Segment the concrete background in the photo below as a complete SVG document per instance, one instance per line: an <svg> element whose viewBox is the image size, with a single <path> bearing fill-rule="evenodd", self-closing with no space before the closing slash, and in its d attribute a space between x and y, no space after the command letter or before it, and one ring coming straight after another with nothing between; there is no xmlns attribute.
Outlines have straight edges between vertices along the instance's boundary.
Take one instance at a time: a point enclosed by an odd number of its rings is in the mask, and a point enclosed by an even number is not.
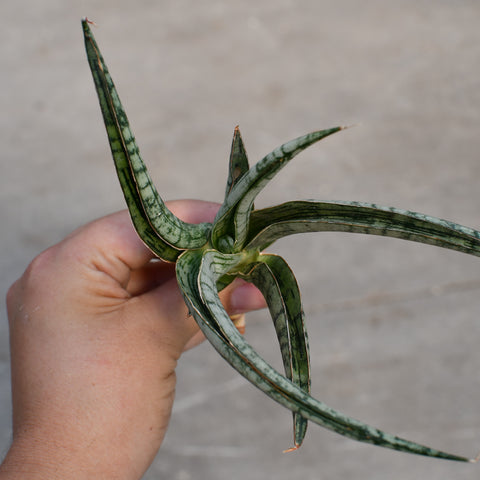
<svg viewBox="0 0 480 480"><path fill-rule="evenodd" d="M3 0L0 7L0 129L2 173L0 177L0 289L4 293L36 254L85 222L123 207L83 46L80 18L86 15L101 27L94 30L130 117L144 157L165 199L187 197L222 200L232 129L239 123L252 163L284 141L311 130L341 124L361 124L312 147L281 173L256 203L261 207L289 199L309 198L369 201L424 212L479 229L480 125L480 6L477 1L377 0L368 1L284 0L125 1ZM480 448L479 313L480 305L480 263L473 257L396 240L341 234L319 234L284 240L273 250L283 254L297 274L304 300L311 342L314 395L336 408L388 431L459 454L475 456ZM145 479L357 479L477 479L480 467L412 456L353 442L312 424L303 448L285 456L281 451L291 445L291 415L245 382L206 344L181 358L177 402L166 441ZM8 331L2 302L0 329L0 449L6 450L10 439ZM250 315L246 337L274 364L280 366L274 333L265 313Z"/></svg>

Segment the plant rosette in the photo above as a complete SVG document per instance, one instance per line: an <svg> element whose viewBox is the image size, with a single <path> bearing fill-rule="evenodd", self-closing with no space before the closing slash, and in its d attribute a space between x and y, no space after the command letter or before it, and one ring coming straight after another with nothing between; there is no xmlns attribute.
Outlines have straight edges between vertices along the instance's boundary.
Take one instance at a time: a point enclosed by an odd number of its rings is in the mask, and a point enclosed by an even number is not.
<svg viewBox="0 0 480 480"><path fill-rule="evenodd" d="M380 235L414 241L480 256L480 232L448 221L401 209L351 201L293 201L260 210L254 208L254 199L271 179L292 159L305 148L345 128L340 126L310 133L283 144L250 168L238 126L234 131L224 201L212 223L191 224L183 222L169 211L154 186L143 161L115 87L91 30L88 19L82 21L87 56L99 101L116 170L134 227L143 241L159 259L175 263L178 284L190 312L209 341L225 360L242 375L267 395L293 412L294 445L290 450L296 450L303 442L308 420L355 440L410 453L458 461L477 461L441 451L384 432L333 409L310 395L310 366L308 342L299 290L294 274L282 257L262 252L275 241L288 235L310 232L335 231ZM252 283L263 293L276 331L285 372L281 373L268 364L245 340L221 304L218 293L238 277Z"/></svg>

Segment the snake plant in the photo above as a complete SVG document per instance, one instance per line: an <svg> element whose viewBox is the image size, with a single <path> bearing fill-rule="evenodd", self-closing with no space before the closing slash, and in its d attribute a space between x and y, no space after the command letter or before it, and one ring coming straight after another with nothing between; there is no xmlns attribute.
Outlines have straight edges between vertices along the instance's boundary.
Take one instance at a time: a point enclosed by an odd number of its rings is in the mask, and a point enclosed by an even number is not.
<svg viewBox="0 0 480 480"><path fill-rule="evenodd" d="M148 174L115 87L90 28L88 19L82 21L87 55L119 180L135 229L145 244L162 260L175 263L178 284L190 312L207 338L224 359L241 374L267 395L293 412L294 450L300 446L305 436L308 420L353 439L405 452L458 461L470 461L465 457L443 452L387 433L340 413L310 395L310 372L309 349L298 285L294 275L285 261L279 256L262 252L276 240L289 235L307 232L336 231L380 235L420 242L480 256L480 232L443 220L405 210L356 202L322 201L293 201L260 210L253 209L255 197L280 170L299 153L314 143L341 130L337 127L313 132L290 141L278 147L250 168L240 132L235 128L231 149L224 201L212 223L190 224L182 221L169 211L159 195ZM281 374L266 362L246 341L238 331L219 300L219 292L237 277L253 283L264 295L276 330L285 372Z"/></svg>

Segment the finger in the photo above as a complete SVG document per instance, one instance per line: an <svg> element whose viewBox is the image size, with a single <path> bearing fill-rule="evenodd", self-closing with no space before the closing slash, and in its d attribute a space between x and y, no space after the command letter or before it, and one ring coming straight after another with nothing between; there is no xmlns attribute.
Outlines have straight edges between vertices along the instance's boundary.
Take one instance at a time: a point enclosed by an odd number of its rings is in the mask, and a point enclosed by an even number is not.
<svg viewBox="0 0 480 480"><path fill-rule="evenodd" d="M126 219L127 215L127 211L122 211L96 223L102 223L103 227L112 229L110 238L105 238L106 246L111 254L115 255L133 271L145 266L152 258L156 258L154 254L144 245L135 231L130 219ZM189 223L213 222L219 207L216 203L194 200L176 200L167 202L167 207L177 216L182 220ZM102 221L109 220L109 222Z"/></svg>
<svg viewBox="0 0 480 480"><path fill-rule="evenodd" d="M189 350L197 346L202 343L205 339L203 332L199 330L186 344L183 351ZM232 321L238 330L242 335L244 334L246 329L245 314L238 314L230 316Z"/></svg>
<svg viewBox="0 0 480 480"><path fill-rule="evenodd" d="M223 304L232 321L242 335L245 333L246 325L245 313L250 311L262 309L266 307L266 303L263 296L259 290L251 284L247 283L240 279L236 279L231 285L221 292L220 296ZM205 338L202 332L200 330L185 344L184 351L191 349L203 342Z"/></svg>
<svg viewBox="0 0 480 480"><path fill-rule="evenodd" d="M136 316L137 320L141 318L148 323L150 332L156 336L163 346L163 348L167 348L175 358L179 357L185 346L190 340L199 330L194 318L190 315L187 306L179 289L176 278L172 277L161 285L137 297L132 297L127 308L132 308L131 314Z"/></svg>
<svg viewBox="0 0 480 480"><path fill-rule="evenodd" d="M167 207L177 216L182 220L189 223L200 223L205 222L212 223L220 207L218 203L196 200L175 200L166 202Z"/></svg>
<svg viewBox="0 0 480 480"><path fill-rule="evenodd" d="M234 315L231 315L230 318L239 332L243 335L245 333L246 327L245 314L238 314Z"/></svg>
<svg viewBox="0 0 480 480"><path fill-rule="evenodd" d="M142 267L155 257L143 243L136 232L126 209L97 220L77 230L66 239L75 240L89 238L88 246L100 248L107 255L119 257L132 270ZM166 203L172 212L184 221L191 223L212 222L219 207L216 203L193 200L177 200Z"/></svg>
<svg viewBox="0 0 480 480"><path fill-rule="evenodd" d="M198 330L190 339L185 345L183 349L183 352L187 351L201 344L205 340L205 336L201 330Z"/></svg>
<svg viewBox="0 0 480 480"><path fill-rule="evenodd" d="M141 268L133 271L126 290L133 295L138 295L146 292L160 285L174 275L174 265L163 262L151 262ZM219 205L215 203L205 202L190 200L177 200L166 203L173 213L183 220L190 223L212 222L218 210Z"/></svg>
<svg viewBox="0 0 480 480"><path fill-rule="evenodd" d="M203 337L194 319L189 313L177 283L176 278L172 277L161 285L138 297L132 298L132 308L137 309L136 316L140 317L138 307L142 308L141 316L150 320L154 329L161 337L163 342L173 348L173 354L178 355L185 350L199 344L203 341ZM234 322L241 332L245 327L245 321L243 313L265 307L265 302L260 292L252 285L237 279L220 294L228 314L232 316Z"/></svg>
<svg viewBox="0 0 480 480"><path fill-rule="evenodd" d="M104 273L116 280L124 289L130 280L131 272L146 266L155 256L144 244L136 232L126 209L94 221L76 230L56 246L59 252L64 251L69 255L71 251L76 251L75 260ZM194 223L212 221L218 209L218 205L213 203L191 200L180 200L167 203L170 209L180 218L187 222ZM146 287L134 287L140 291Z"/></svg>
<svg viewBox="0 0 480 480"><path fill-rule="evenodd" d="M112 263L120 261L129 271L137 269L147 264L155 255L146 247L134 229L127 210L123 210L93 221L77 229L56 246L67 252L75 251L77 254L75 259L85 263L93 262L102 269Z"/></svg>
<svg viewBox="0 0 480 480"><path fill-rule="evenodd" d="M244 280L238 278L220 293L220 298L225 308L229 315L234 315L247 312L249 311L262 309L266 307L266 303L262 294L253 284L245 282Z"/></svg>

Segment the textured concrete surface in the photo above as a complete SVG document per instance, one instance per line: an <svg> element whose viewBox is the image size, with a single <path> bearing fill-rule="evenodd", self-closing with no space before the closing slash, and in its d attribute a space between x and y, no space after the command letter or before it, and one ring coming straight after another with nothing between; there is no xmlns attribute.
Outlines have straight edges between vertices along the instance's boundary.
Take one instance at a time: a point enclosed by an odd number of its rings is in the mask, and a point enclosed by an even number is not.
<svg viewBox="0 0 480 480"><path fill-rule="evenodd" d="M297 197L369 201L423 212L479 228L480 124L480 7L477 1L373 0L368 2L311 0L241 1L116 1L5 0L0 7L0 136L2 147L2 173L0 177L0 289L4 293L34 255L90 219L123 208L84 51L79 18L86 15L100 26L95 32L126 107L146 161L165 199L184 197L220 200L223 194L228 151L234 126L239 124L252 162L284 141L311 130L341 124L360 124L311 148L283 171L257 202L260 207ZM472 457L480 450L479 367L480 262L473 257L400 241L342 234L318 234L282 241L275 250L285 256L298 276L307 312L313 361L313 390L317 397L353 416L400 435ZM478 479L479 467L411 456L353 442L311 424L303 449L287 455L281 451L291 445L291 416L236 375L207 343L184 356L179 367L177 402L166 441L145 479L354 479ZM11 438L7 317L2 307L0 326L0 448L5 451ZM272 328L266 315L250 315L246 336L273 364L280 365Z"/></svg>

